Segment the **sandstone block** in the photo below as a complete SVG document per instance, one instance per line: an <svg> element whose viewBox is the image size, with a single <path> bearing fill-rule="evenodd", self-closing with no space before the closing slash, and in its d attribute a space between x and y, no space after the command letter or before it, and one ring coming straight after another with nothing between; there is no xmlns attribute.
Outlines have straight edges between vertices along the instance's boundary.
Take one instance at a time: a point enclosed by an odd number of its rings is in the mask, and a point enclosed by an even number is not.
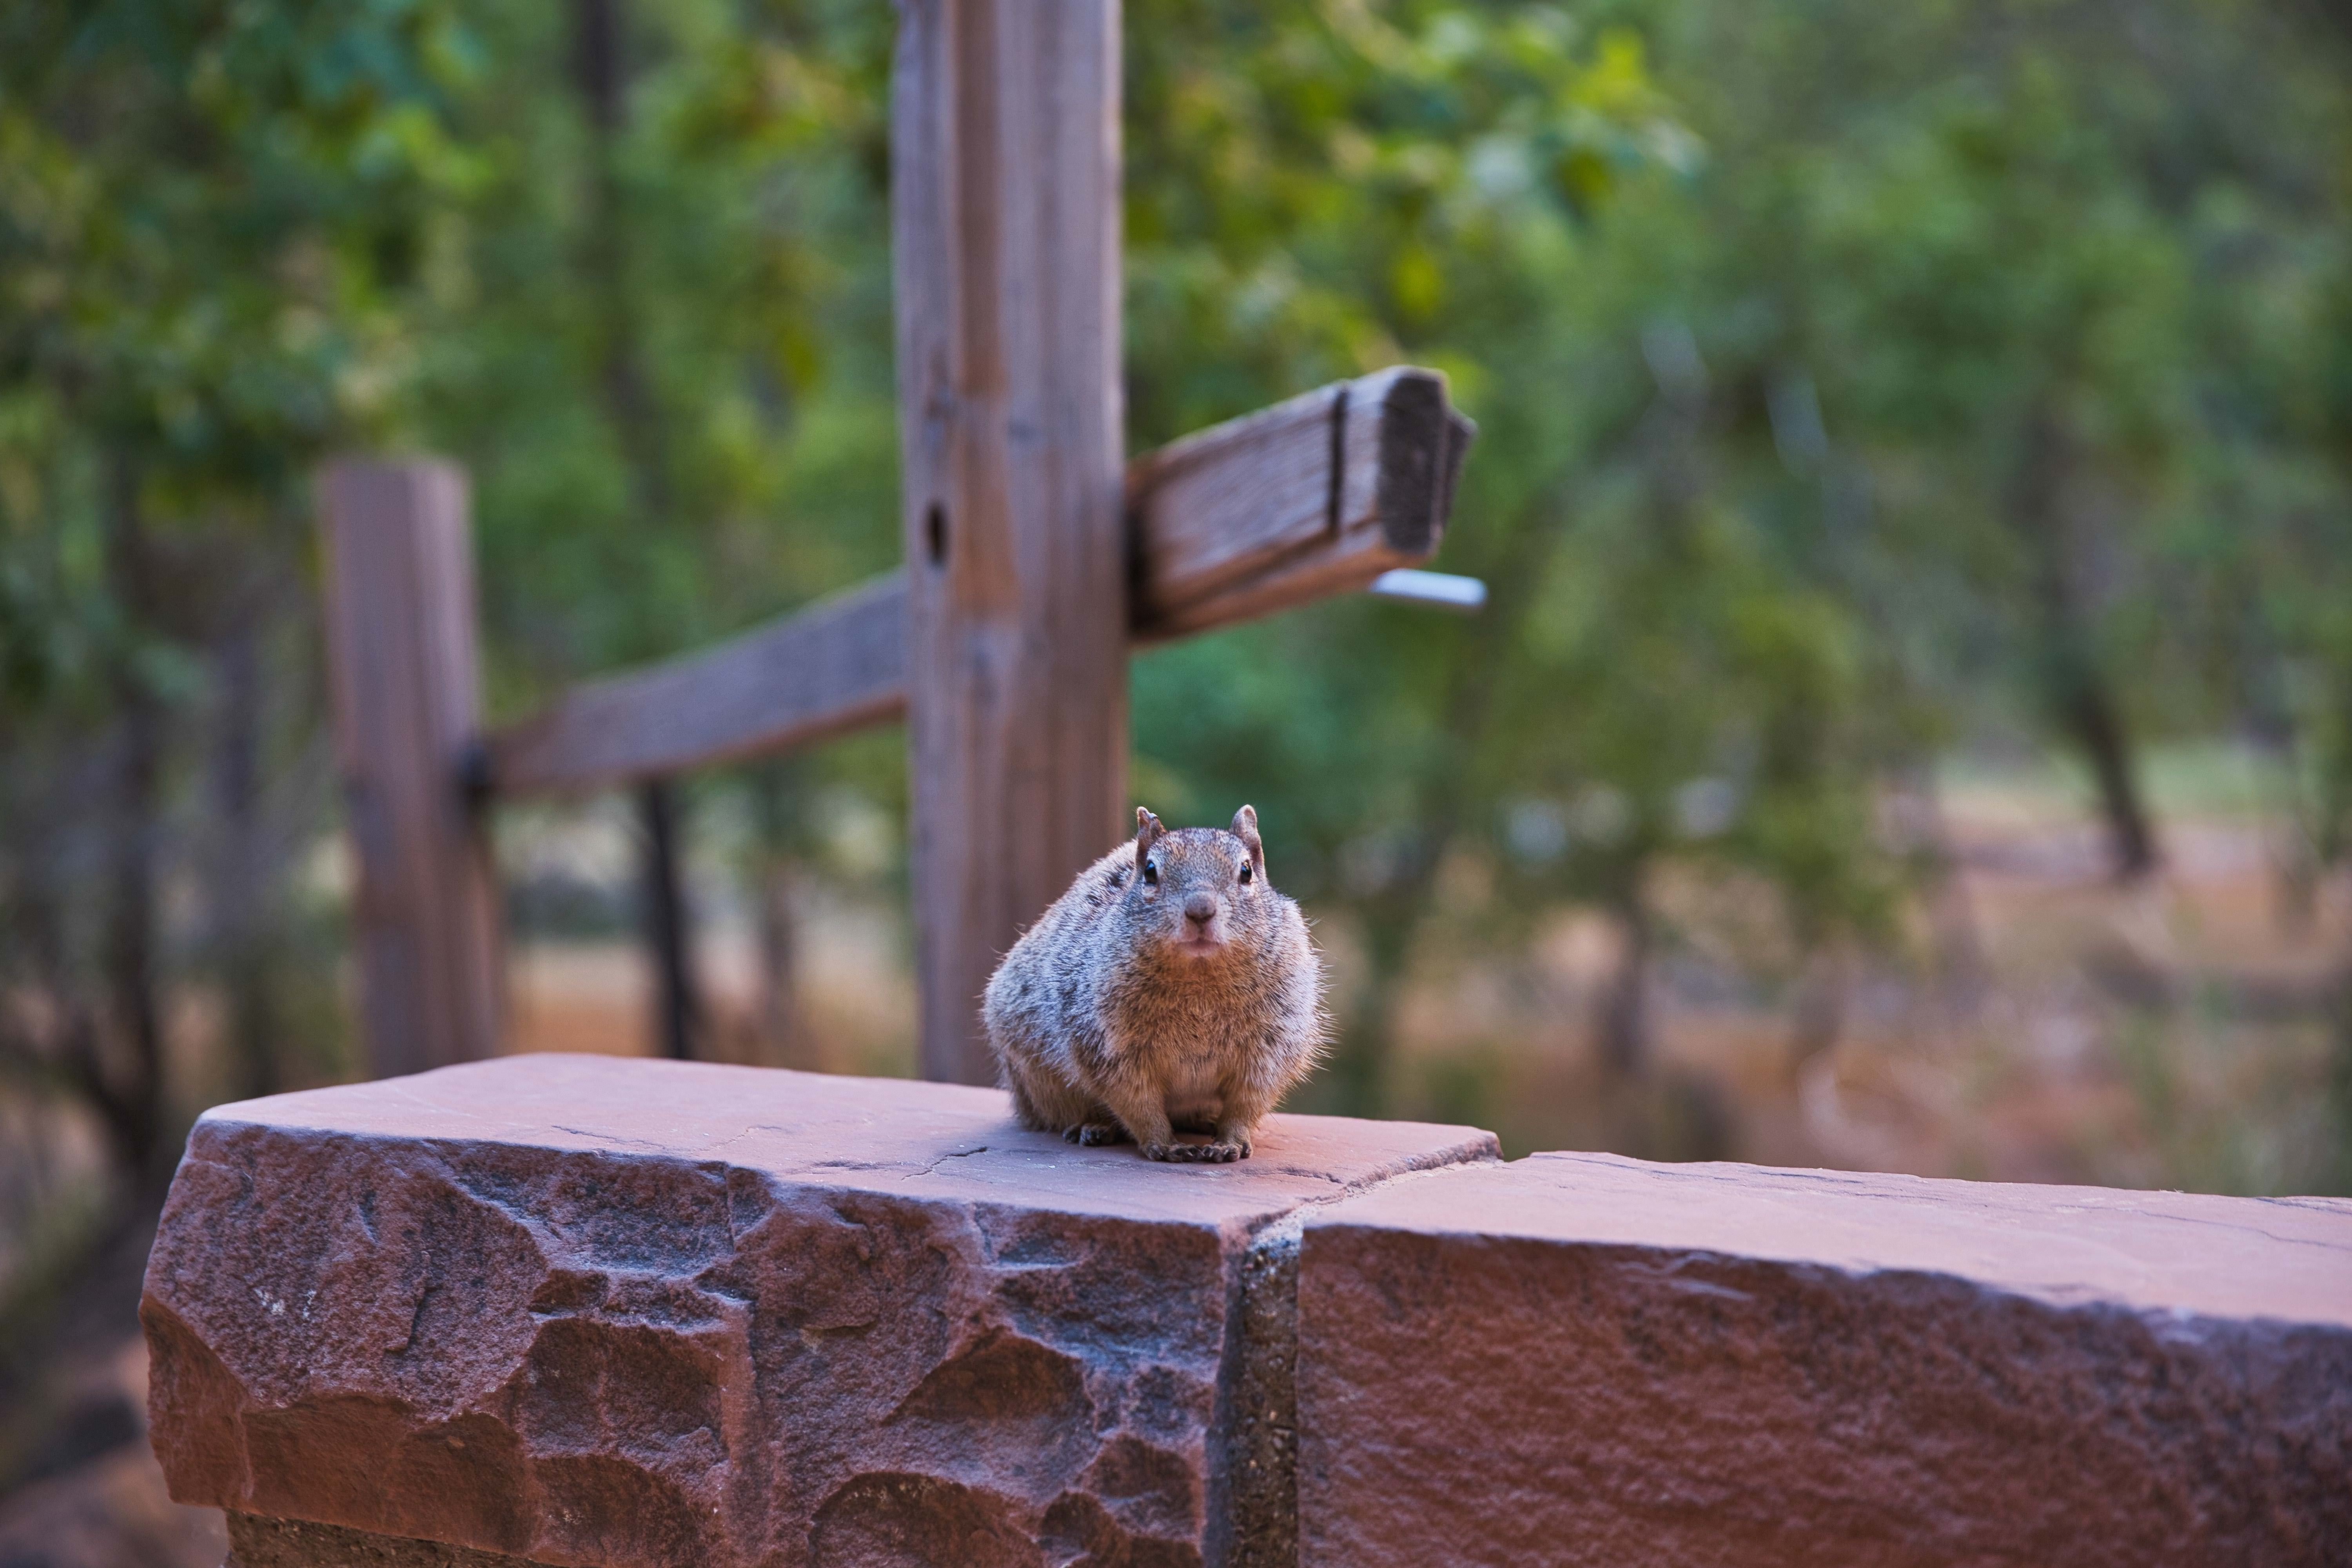
<svg viewBox="0 0 2352 1568"><path fill-rule="evenodd" d="M1405 1179L1317 1212L1304 1226L1297 1286L1300 1562L1311 1568L1430 1564L1675 1564L1679 1568L1929 1564L2293 1565L2352 1563L2352 1204L2018 1186L1722 1165L1660 1166L1606 1156L1554 1154Z"/></svg>
<svg viewBox="0 0 2352 1568"><path fill-rule="evenodd" d="M653 1568L917 1563L1121 1566L1249 1561L1290 1527L1287 1310L1244 1299L1250 1280L1276 1277L1297 1213L1412 1169L1495 1157L1492 1136L1465 1129L1287 1116L1268 1121L1254 1159L1234 1166L1168 1166L1015 1129L996 1090L678 1063L527 1056L219 1108L197 1123L172 1191L145 1280L152 1437L176 1499L230 1509L257 1553L292 1539L262 1521L300 1521L551 1563Z"/></svg>

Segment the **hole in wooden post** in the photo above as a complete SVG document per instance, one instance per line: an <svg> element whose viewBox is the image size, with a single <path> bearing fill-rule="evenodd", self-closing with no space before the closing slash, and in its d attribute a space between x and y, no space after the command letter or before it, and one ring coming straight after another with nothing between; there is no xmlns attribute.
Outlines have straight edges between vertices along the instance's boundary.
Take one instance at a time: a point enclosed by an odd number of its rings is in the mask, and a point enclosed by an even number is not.
<svg viewBox="0 0 2352 1568"><path fill-rule="evenodd" d="M934 501L928 509L925 524L925 537L929 561L935 566L942 566L946 563L948 544L946 514L942 505Z"/></svg>

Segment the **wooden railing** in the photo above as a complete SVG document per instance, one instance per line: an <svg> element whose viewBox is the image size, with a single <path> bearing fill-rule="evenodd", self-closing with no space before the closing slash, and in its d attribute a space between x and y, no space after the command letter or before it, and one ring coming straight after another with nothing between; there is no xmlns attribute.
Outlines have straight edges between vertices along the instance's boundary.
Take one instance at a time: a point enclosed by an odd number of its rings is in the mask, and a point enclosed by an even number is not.
<svg viewBox="0 0 2352 1568"><path fill-rule="evenodd" d="M906 713L912 628L907 573L896 571L694 655L583 683L538 713L486 732L480 724L470 551L463 477L443 464L342 463L322 483L330 590L327 616L341 752L362 876L357 921L372 1064L383 1073L491 1055L499 1035L498 897L487 851L485 807L496 801L635 784L811 744ZM1138 643L1189 635L1371 584L1385 574L1427 562L1441 542L1473 425L1448 404L1442 377L1402 367L1334 385L1197 434L1129 465L1126 517L1129 637Z"/></svg>
<svg viewBox="0 0 2352 1568"><path fill-rule="evenodd" d="M1441 542L1461 458L1475 428L1446 402L1443 382L1430 372L1399 369L1334 385L1200 433L1136 460L1129 468L1129 550L1135 565L1129 632L1139 642L1204 630L1368 585L1389 571L1426 562ZM903 715L906 700L907 587L903 571L895 571L696 655L582 685L540 713L489 733L488 783L502 797L597 789L808 745Z"/></svg>

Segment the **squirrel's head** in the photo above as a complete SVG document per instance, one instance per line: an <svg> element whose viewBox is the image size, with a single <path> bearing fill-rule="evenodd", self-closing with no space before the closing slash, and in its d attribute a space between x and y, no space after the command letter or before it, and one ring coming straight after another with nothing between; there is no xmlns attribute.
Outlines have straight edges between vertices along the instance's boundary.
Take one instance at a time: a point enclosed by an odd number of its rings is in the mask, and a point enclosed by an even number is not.
<svg viewBox="0 0 2352 1568"><path fill-rule="evenodd" d="M1167 831L1152 813L1139 807L1134 868L1126 892L1127 906L1147 944L1188 960L1203 961L1222 956L1235 942L1268 928L1279 897L1266 882L1263 849L1254 808L1244 805L1227 830L1192 828Z"/></svg>

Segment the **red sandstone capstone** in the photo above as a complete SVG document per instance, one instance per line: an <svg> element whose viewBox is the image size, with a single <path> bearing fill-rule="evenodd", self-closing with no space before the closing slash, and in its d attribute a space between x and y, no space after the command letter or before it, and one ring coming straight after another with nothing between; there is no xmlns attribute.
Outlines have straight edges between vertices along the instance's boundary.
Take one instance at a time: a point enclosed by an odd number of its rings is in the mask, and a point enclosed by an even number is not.
<svg viewBox="0 0 2352 1568"><path fill-rule="evenodd" d="M1239 1295L1254 1238L1280 1217L1402 1171L1495 1155L1490 1134L1427 1125L1276 1116L1244 1165L1172 1167L1014 1128L1000 1091L679 1063L530 1056L217 1108L197 1124L172 1190L145 1281L152 1438L176 1499L259 1515L603 1568L758 1568L883 1563L1176 1565L1233 1559L1248 1480L1228 1473L1242 1426Z"/></svg>
<svg viewBox="0 0 2352 1568"><path fill-rule="evenodd" d="M2352 1203L2321 1199L2258 1200L1708 1165L1661 1166L1604 1155L1549 1154L1396 1183L1318 1211L1304 1226L1298 1284L1299 1561L1307 1568L1433 1564L1846 1568L2011 1563L2081 1568L2352 1563Z"/></svg>

